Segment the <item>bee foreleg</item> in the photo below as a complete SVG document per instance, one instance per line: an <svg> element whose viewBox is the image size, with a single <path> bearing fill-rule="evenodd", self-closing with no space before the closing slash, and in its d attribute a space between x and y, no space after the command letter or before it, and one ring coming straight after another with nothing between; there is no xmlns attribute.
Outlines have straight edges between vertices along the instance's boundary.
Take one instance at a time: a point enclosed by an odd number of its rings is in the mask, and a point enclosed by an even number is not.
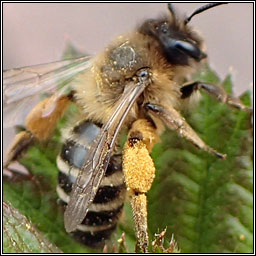
<svg viewBox="0 0 256 256"><path fill-rule="evenodd" d="M221 87L217 85L205 83L197 81L198 82L189 83L185 85L181 88L182 96L180 97L184 99L190 96L194 91L199 90L203 90L214 97L219 101L223 103L227 104L235 108L248 111L251 113L252 109L244 105L243 104L240 100L240 99L231 95L227 94L225 90Z"/></svg>
<svg viewBox="0 0 256 256"><path fill-rule="evenodd" d="M124 148L123 163L123 167L127 189L131 198L131 202L136 231L137 243L137 251L148 252L148 247L147 216L147 199L146 194L151 186L155 176L155 167L152 159L149 154L154 144L159 141L159 138L155 131L155 129L150 122L145 119L135 121L129 133L127 141Z"/></svg>
<svg viewBox="0 0 256 256"><path fill-rule="evenodd" d="M145 103L145 108L154 115L155 115L163 121L167 126L169 128L178 132L180 136L185 138L197 147L217 156L218 157L222 159L226 159L226 155L218 152L212 148L207 145L197 134L190 126L180 114L180 113L173 108L169 107L165 107L155 104L147 103L146 105Z"/></svg>

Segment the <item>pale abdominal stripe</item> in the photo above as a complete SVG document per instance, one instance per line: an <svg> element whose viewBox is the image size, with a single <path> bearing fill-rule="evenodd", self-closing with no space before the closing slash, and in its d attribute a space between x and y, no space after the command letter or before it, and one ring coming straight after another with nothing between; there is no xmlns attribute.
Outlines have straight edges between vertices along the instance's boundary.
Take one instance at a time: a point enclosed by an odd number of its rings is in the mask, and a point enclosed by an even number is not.
<svg viewBox="0 0 256 256"><path fill-rule="evenodd" d="M122 156L118 153L114 153L111 158L104 177L100 185L93 201L89 208L86 216L82 222L72 234L76 238L81 242L87 245L95 247L103 246L105 241L109 238L115 229L119 218L122 212L126 191L122 169ZM56 189L61 202L66 206L69 201L69 195L78 174L81 170L89 148L91 144L98 134L100 130L100 125L95 124L86 120L83 120L77 124L70 131L66 133L62 149L57 159L57 165L59 169L58 185ZM73 134L71 137L67 136Z"/></svg>

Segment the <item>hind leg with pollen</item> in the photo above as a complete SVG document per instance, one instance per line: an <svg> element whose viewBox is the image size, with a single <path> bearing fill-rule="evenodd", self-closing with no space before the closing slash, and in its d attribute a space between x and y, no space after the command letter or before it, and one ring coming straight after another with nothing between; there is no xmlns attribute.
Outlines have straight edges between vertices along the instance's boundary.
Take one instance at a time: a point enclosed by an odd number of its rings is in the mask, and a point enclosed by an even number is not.
<svg viewBox="0 0 256 256"><path fill-rule="evenodd" d="M150 153L155 143L159 141L159 137L156 133L155 129L151 123L145 119L135 121L129 133L127 141L124 148L123 163L123 168L127 189L130 195L137 240L136 251L139 252L148 252L148 243L149 245L147 227L147 199L146 194L150 189L155 176L155 167L152 158L150 157Z"/></svg>

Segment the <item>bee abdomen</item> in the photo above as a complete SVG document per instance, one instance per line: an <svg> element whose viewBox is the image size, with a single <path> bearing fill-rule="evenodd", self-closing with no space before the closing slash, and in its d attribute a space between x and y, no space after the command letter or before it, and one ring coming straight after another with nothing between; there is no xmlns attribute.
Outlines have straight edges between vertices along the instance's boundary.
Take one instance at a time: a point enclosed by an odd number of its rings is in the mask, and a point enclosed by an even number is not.
<svg viewBox="0 0 256 256"><path fill-rule="evenodd" d="M100 247L104 245L104 241L108 239L116 228L117 222L122 212L123 205L126 191L122 169L122 158L121 154L115 153L111 158L104 177L93 201L88 211L86 216L73 235L76 239L89 246L96 247ZM69 133L57 160L57 164L59 169L57 192L61 201L65 206L69 201L69 194L80 170L81 169L91 144L98 134L100 130L99 126L91 122L83 121L72 129Z"/></svg>

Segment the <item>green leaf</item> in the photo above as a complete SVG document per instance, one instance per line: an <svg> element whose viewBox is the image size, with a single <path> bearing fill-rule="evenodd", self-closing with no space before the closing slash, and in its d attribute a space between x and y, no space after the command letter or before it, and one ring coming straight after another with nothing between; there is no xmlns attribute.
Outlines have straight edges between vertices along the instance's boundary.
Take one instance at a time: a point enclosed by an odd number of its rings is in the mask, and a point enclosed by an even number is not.
<svg viewBox="0 0 256 256"><path fill-rule="evenodd" d="M166 227L170 238L173 233L182 253L222 253L226 252L243 253L253 253L253 189L252 134L250 118L248 113L232 109L225 105L217 102L208 95L203 94L200 104L188 114L186 119L206 143L220 152L227 154L227 160L220 160L215 157L195 148L186 141L177 136L174 131L166 131L162 137L163 143L156 145L152 153L158 172L152 188L149 194L149 226L152 234ZM196 77L206 82L218 82L211 70L203 74L202 78ZM229 75L223 82L223 86L227 91L232 92L232 82ZM250 97L247 92L242 100L248 105Z"/></svg>
<svg viewBox="0 0 256 256"><path fill-rule="evenodd" d="M221 253L225 252L248 253L253 251L253 185L252 138L251 121L248 113L232 109L223 104L217 102L203 92L200 103L184 115L193 128L206 143L217 150L228 155L227 160L222 161L196 148L186 141L177 136L175 132L167 131L162 135L162 143L157 144L154 148L152 154L157 169L156 178L152 188L148 195L148 211L149 233L153 241L154 234L158 234L167 227L165 238L166 243L170 242L173 235L182 253ZM58 172L56 164L56 157L61 147L61 139L60 130L68 120L64 117L51 141L44 145L36 145L30 148L20 162L30 171L30 175L22 176L17 179L5 179L3 191L5 202L11 203L18 211L29 219L33 224L48 240L65 253L81 253L96 252L74 240L70 235L65 232L63 221L63 208L58 202L56 191L57 178ZM109 244L115 244L117 249L123 231L125 234L126 252L134 252L135 240L131 208L127 202L117 230ZM206 67L204 71L194 79L214 83L221 83L215 72ZM222 84L230 93L232 90L232 80L229 75ZM250 95L245 94L241 98L245 105L250 105ZM72 105L66 116L71 116L75 109ZM6 253L10 248L4 244Z"/></svg>
<svg viewBox="0 0 256 256"><path fill-rule="evenodd" d="M21 177L18 179L4 179L4 191L3 195L6 202L9 202L30 220L41 232L45 234L48 239L65 253L79 253L88 252L88 248L77 242L69 235L65 232L63 221L63 207L58 202L58 198L55 190L56 190L58 170L56 164L56 158L61 147L60 138L60 127L62 127L66 118L64 118L61 122L55 134L50 142L44 145L37 144L31 147L25 155L20 161L31 173L30 175ZM72 105L67 114L68 115L73 114L74 108Z"/></svg>
<svg viewBox="0 0 256 256"><path fill-rule="evenodd" d="M48 241L42 233L37 230L29 220L10 205L4 202L3 207L3 225L4 223L3 230L4 234L3 245L3 252L6 253L61 253L62 251Z"/></svg>

